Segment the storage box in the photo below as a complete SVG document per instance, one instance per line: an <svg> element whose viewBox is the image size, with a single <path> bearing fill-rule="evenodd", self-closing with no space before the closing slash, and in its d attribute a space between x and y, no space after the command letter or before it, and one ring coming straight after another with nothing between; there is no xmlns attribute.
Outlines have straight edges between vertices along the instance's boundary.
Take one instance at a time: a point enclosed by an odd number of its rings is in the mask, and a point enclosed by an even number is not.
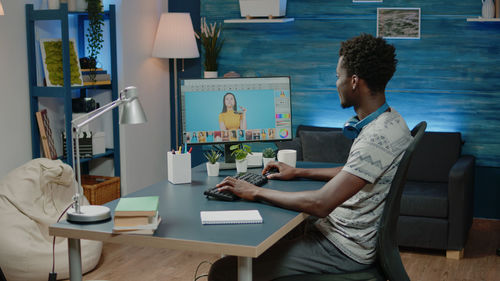
<svg viewBox="0 0 500 281"><path fill-rule="evenodd" d="M262 161L263 153L261 152L253 152L252 154L248 154L247 157L248 162L248 166L262 166Z"/></svg>
<svg viewBox="0 0 500 281"><path fill-rule="evenodd" d="M93 176L95 175L82 175L81 177L84 194L89 201L91 205L100 205L116 199L120 198L120 177Z"/></svg>
<svg viewBox="0 0 500 281"><path fill-rule="evenodd" d="M92 155L102 154L105 153L105 132L97 132L92 135Z"/></svg>
<svg viewBox="0 0 500 281"><path fill-rule="evenodd" d="M191 153L183 153L175 154L169 151L167 154L167 159L168 179L171 183L175 184L190 183L191 181Z"/></svg>
<svg viewBox="0 0 500 281"><path fill-rule="evenodd" d="M277 17L282 17L286 15L286 0L239 0L240 9L241 17L270 17L268 18Z"/></svg>

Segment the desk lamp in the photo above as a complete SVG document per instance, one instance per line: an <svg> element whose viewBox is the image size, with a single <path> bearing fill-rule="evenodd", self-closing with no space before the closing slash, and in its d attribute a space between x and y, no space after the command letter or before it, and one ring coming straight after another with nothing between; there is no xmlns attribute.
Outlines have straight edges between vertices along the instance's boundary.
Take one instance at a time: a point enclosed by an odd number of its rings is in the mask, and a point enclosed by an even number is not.
<svg viewBox="0 0 500 281"><path fill-rule="evenodd" d="M119 95L118 99L84 115L72 120L72 141L73 167L77 174L77 182L76 193L73 197L74 203L73 207L67 212L67 220L71 222L96 222L105 220L110 218L110 209L104 206L92 205L81 206L83 190L81 183L80 157L79 146L79 137L82 127L114 108L123 105L120 124L136 124L145 123L147 120L137 95L136 87L131 86L122 90Z"/></svg>
<svg viewBox="0 0 500 281"><path fill-rule="evenodd" d="M189 13L162 13L158 26L153 49L152 56L160 58L174 58L174 86L175 118L175 132L176 142L175 147L178 147L179 134L178 125L178 102L177 93L178 89L177 66L177 58L195 58L199 57L199 53L195 37L195 33L192 24L191 18ZM181 71L185 71L183 67Z"/></svg>

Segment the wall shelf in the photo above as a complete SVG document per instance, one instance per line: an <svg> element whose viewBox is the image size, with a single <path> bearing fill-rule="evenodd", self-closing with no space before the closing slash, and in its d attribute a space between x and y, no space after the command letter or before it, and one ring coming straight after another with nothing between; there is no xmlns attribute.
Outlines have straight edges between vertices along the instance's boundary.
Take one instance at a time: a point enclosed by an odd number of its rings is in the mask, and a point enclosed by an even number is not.
<svg viewBox="0 0 500 281"><path fill-rule="evenodd" d="M241 19L228 19L224 20L224 23L280 23L293 22L294 20L294 18L275 18L271 19L265 18L255 18L249 19L243 18Z"/></svg>
<svg viewBox="0 0 500 281"><path fill-rule="evenodd" d="M480 17L476 18L467 18L467 22L500 22L500 18L483 18Z"/></svg>

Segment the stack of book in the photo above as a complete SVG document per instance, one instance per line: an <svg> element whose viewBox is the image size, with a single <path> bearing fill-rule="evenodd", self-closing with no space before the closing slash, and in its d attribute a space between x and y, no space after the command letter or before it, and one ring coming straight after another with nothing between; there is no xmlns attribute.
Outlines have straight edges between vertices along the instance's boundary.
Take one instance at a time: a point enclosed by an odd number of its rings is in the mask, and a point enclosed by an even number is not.
<svg viewBox="0 0 500 281"><path fill-rule="evenodd" d="M108 74L106 70L104 70L101 68L97 68L94 72L96 77L92 78L91 71L90 69L82 69L82 74L83 84L86 85L106 85L111 84L111 78L110 74Z"/></svg>
<svg viewBox="0 0 500 281"><path fill-rule="evenodd" d="M120 198L120 199L115 209L113 232L132 234L141 234L152 235L157 228L161 220L160 216L158 214L159 196L147 196L145 197L138 197Z"/></svg>

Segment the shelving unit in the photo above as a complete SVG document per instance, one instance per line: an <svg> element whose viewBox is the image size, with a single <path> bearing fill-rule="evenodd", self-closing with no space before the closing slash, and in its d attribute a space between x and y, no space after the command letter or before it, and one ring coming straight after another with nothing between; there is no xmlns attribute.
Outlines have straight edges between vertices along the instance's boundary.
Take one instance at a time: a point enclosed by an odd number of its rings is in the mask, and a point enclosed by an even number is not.
<svg viewBox="0 0 500 281"><path fill-rule="evenodd" d="M39 109L39 98L43 97L48 98L59 98L64 100L64 124L66 136L71 135L72 105L72 98L75 96L84 97L88 95L88 91L93 89L110 91L112 100L118 99L118 87L116 41L116 16L115 5L109 5L109 10L103 12L103 18L109 22L110 69L111 77L111 85L76 86L71 86L70 78L69 47L69 15L77 16L78 40L78 49L79 57L83 56L85 48L85 36L84 23L88 16L86 12L68 12L67 3L60 3L60 9L54 10L34 10L33 4L26 4L26 20L27 38L29 90L30 98L30 113L32 140L32 157L37 158L41 156L40 145L40 136L35 114ZM41 61L37 62L36 57L36 50L35 23L44 20L56 21L60 22L61 29L63 72L64 87L51 87L39 86L37 79L37 64L43 63ZM120 153L118 115L118 109L114 109L112 113L113 131L113 149L106 149L105 153L94 156L90 158L82 158L81 162L87 162L93 159L104 157L113 157L115 176L120 176ZM72 139L69 137L66 140L66 154L69 157L61 159L68 164L72 166Z"/></svg>
<svg viewBox="0 0 500 281"><path fill-rule="evenodd" d="M224 20L224 23L285 23L294 21L294 18L275 18L271 19L265 18L255 18L249 19L244 18L240 19L228 19Z"/></svg>

